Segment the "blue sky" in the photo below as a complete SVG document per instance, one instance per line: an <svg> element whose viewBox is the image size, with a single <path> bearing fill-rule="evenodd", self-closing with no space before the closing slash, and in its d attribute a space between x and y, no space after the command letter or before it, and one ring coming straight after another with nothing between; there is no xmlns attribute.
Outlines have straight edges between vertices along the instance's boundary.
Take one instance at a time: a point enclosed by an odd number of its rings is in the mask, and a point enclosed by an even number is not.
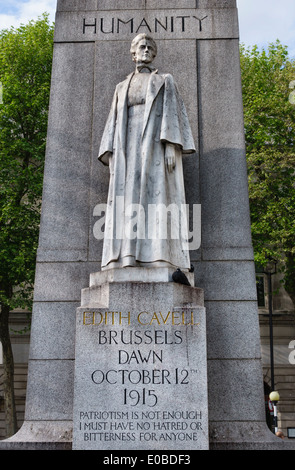
<svg viewBox="0 0 295 470"><path fill-rule="evenodd" d="M256 44L261 47L267 47L268 43L273 42L279 39L283 44L288 46L290 57L295 58L295 0L237 0L239 13L240 31L240 40L247 45L252 45Z"/></svg>
<svg viewBox="0 0 295 470"><path fill-rule="evenodd" d="M252 45L257 44L261 47L267 47L268 42L273 42L277 39L289 47L289 52L291 57L295 58L295 0L237 0L239 12L240 28L240 40L247 45ZM53 22L56 6L56 0L0 0L0 29L7 28L11 26L19 26L20 23L25 23L30 20L36 18L44 12L48 12Z"/></svg>

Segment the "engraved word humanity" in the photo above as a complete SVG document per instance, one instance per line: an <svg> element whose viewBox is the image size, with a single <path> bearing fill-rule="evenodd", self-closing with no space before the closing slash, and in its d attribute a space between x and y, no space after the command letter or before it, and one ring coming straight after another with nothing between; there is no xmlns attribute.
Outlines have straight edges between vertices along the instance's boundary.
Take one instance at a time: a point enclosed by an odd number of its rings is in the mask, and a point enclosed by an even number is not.
<svg viewBox="0 0 295 470"><path fill-rule="evenodd" d="M55 33L55 42L69 42L74 41L85 42L103 40L130 40L136 35L142 33L151 34L155 40L160 39L199 39L230 38L239 36L237 14L235 9L218 8L213 9L190 9L140 10L84 11L76 11L70 12L58 11L56 16ZM227 20L230 15L230 21Z"/></svg>
<svg viewBox="0 0 295 470"><path fill-rule="evenodd" d="M83 30L83 34L90 31L94 34L99 34L97 33L114 35L123 34L156 33L165 31L170 33L179 32L184 33L188 31L202 32L203 23L209 15L199 17L195 15L175 15L171 16L156 17L147 19L145 17L141 18L132 17L128 19L123 19L119 17L105 18L106 17L84 18L82 26Z"/></svg>
<svg viewBox="0 0 295 470"><path fill-rule="evenodd" d="M238 37L238 21L235 9L182 9L148 10L144 11L136 10L91 11L85 12L74 11L70 12L58 11L56 16L55 35L55 42L87 41L110 40L130 40L136 35L142 33L151 34L155 40L160 39L206 39ZM231 19L227 21L229 14Z"/></svg>

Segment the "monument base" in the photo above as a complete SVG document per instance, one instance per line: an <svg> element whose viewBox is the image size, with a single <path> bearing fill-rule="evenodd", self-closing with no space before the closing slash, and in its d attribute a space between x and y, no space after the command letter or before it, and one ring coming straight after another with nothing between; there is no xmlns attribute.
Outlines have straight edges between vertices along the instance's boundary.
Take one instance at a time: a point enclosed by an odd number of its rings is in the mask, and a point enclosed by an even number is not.
<svg viewBox="0 0 295 470"><path fill-rule="evenodd" d="M207 450L209 446L208 429L207 364L205 310L203 304L203 291L197 288L170 282L171 274L167 268L148 269L126 268L122 270L112 270L91 274L89 289L83 289L81 307L77 309L73 430L73 450Z"/></svg>
<svg viewBox="0 0 295 470"><path fill-rule="evenodd" d="M250 422L233 423L235 422L210 422L210 450L216 451L233 450L241 450L245 451L264 450L268 451L275 450L295 450L295 443L288 440L283 440L272 433L267 426L266 422Z"/></svg>
<svg viewBox="0 0 295 470"><path fill-rule="evenodd" d="M206 325L203 290L194 286L193 273L186 273L192 287L171 282L171 270L164 268L148 269L126 268L122 270L111 270L91 274L89 288L82 290L81 305L77 310L76 332L75 379L73 421L25 421L19 431L12 437L0 442L0 450L82 450L123 451L148 450L152 451L207 450L294 450L295 446L292 442L280 439L270 432L265 422L208 422Z"/></svg>
<svg viewBox="0 0 295 470"><path fill-rule="evenodd" d="M19 431L13 436L0 442L0 451L3 450L72 450L72 422L68 421L24 421L24 422Z"/></svg>
<svg viewBox="0 0 295 470"><path fill-rule="evenodd" d="M230 423L227 425L223 424L217 436L215 422L210 425L210 432L209 451L218 451L233 450L252 451L256 450L261 451L277 451L281 450L284 451L295 450L295 444L290 441L280 439L270 432L264 423L244 424L238 429ZM18 432L10 438L0 441L0 451L4 450L13 451L31 451L38 450L67 451L72 450L72 422L64 424L59 422L34 422L26 421ZM54 431L52 435L48 430L50 429ZM232 429L230 432L223 428Z"/></svg>

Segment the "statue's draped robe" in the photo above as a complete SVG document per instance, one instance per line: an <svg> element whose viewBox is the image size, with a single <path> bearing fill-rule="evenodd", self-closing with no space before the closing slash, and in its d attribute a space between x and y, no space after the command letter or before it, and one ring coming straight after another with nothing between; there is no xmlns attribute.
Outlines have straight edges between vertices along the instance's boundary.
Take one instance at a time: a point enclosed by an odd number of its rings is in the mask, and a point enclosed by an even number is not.
<svg viewBox="0 0 295 470"><path fill-rule="evenodd" d="M136 264L150 266L149 263L164 262L185 269L190 267L190 260L187 245L187 230L185 214L185 196L182 163L182 155L196 152L186 111L182 100L179 95L172 76L168 74L163 75L153 72L149 76L144 104L128 107L128 92L133 75L129 75L126 80L117 85L109 115L102 138L99 153L99 160L110 167L110 177L105 225L102 267L111 267L115 261L124 266L124 260L133 259ZM165 162L165 147L167 143L174 144L176 148L176 161L174 170L170 173ZM165 209L157 213L153 210L155 207ZM171 213L166 210L171 203L173 207ZM130 208L130 204L140 204ZM167 222L164 220L167 213Z"/></svg>

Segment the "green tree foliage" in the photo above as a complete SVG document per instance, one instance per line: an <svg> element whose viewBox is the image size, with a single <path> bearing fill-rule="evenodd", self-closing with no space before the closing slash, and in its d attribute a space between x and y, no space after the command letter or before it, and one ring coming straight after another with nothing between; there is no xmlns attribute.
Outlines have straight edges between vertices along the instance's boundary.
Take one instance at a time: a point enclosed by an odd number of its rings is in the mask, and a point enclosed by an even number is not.
<svg viewBox="0 0 295 470"><path fill-rule="evenodd" d="M278 42L269 45L268 50L259 51L257 47L246 49L241 45L241 64L246 142L249 182L250 204L253 242L256 262L260 265L264 266L269 258L283 261L282 266L285 287L295 304L295 147L295 107L289 94L293 91L289 88L290 83L295 80L295 61L289 58L287 48Z"/></svg>
<svg viewBox="0 0 295 470"><path fill-rule="evenodd" d="M6 386L4 393L7 415L8 435L14 434L16 426L13 398L11 391L13 380L13 361L9 336L8 321L9 313L13 308L30 306L32 298L39 225L48 113L54 27L49 22L47 14L17 29L13 28L0 31L0 80L2 84L2 104L0 104L0 302L1 306L0 319L0 339L3 348L4 364L4 382Z"/></svg>

